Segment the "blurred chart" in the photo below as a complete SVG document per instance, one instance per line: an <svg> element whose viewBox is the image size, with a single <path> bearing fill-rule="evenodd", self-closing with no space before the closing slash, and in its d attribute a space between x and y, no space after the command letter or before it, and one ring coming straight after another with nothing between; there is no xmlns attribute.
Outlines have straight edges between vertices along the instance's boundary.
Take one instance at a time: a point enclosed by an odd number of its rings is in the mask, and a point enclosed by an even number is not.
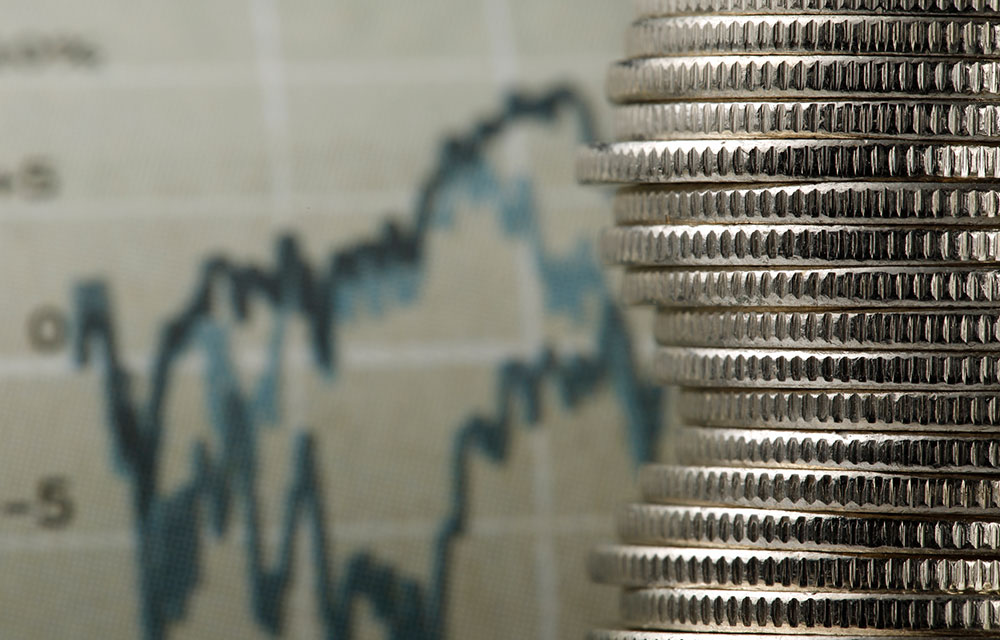
<svg viewBox="0 0 1000 640"><path fill-rule="evenodd" d="M635 463L655 453L665 401L640 381L637 348L590 246L607 213L606 197L573 184L573 150L600 126L602 70L618 49L628 5L587 0L565 5L529 1L129 0L8 0L0 36L0 317L0 638L569 638L613 617L614 598L588 583L583 565L587 548L612 536L612 509L630 494Z"/></svg>

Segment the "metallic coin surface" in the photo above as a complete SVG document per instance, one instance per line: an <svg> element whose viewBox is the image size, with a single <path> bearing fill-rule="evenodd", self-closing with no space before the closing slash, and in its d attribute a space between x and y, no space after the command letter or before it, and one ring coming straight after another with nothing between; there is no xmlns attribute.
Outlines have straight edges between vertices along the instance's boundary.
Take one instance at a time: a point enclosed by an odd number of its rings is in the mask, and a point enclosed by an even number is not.
<svg viewBox="0 0 1000 640"><path fill-rule="evenodd" d="M640 16L657 16L717 13L732 15L822 13L846 13L850 12L867 13L916 15L925 14L960 15L980 16L985 15L1000 15L1000 2L996 0L634 0L635 11Z"/></svg>
<svg viewBox="0 0 1000 640"><path fill-rule="evenodd" d="M711 427L674 426L672 436L680 460L692 465L800 469L866 470L882 472L991 474L1000 473L1000 435L922 435L907 433L841 431L836 433L756 429L730 429Z"/></svg>
<svg viewBox="0 0 1000 640"><path fill-rule="evenodd" d="M626 56L631 57L652 57L672 55L713 53L761 53L765 54L796 53L881 54L979 56L995 55L1000 49L1000 22L994 19L965 16L949 16L836 14L808 15L700 16L646 18L638 20L626 31Z"/></svg>
<svg viewBox="0 0 1000 640"><path fill-rule="evenodd" d="M784 138L850 137L966 141L991 141L1000 138L1000 105L974 101L916 101L910 100L864 101L791 101L774 101L673 102L623 105L614 109L615 129L619 140L659 140L703 138L728 139L745 137L775 139Z"/></svg>
<svg viewBox="0 0 1000 640"><path fill-rule="evenodd" d="M655 587L774 590L792 589L816 592L829 592L974 593L1000 593L1000 558L981 558L971 562L964 558L927 556L914 557L904 554L893 556L868 556L814 552L608 545L599 548L592 553L587 564L593 581L630 588Z"/></svg>
<svg viewBox="0 0 1000 640"><path fill-rule="evenodd" d="M587 636L587 640L761 640L760 635L751 635L728 633L724 634L620 630L600 629L589 632ZM808 640L871 640L871 636L858 634L822 635L809 634ZM942 640L941 635L933 635L929 636L908 634L904 636L892 635L878 635L879 640ZM803 640L801 635L793 636L768 634L765 640Z"/></svg>
<svg viewBox="0 0 1000 640"><path fill-rule="evenodd" d="M663 383L691 387L728 387L825 388L878 389L1000 389L1000 352L906 351L846 351L708 348L704 347L659 347L654 357L652 375Z"/></svg>
<svg viewBox="0 0 1000 640"><path fill-rule="evenodd" d="M664 310L657 313L654 325L654 335L661 345L748 348L833 349L875 349L896 348L913 350L1000 349L1000 311L983 310L969 311L877 310L855 311L672 311Z"/></svg>
<svg viewBox="0 0 1000 640"><path fill-rule="evenodd" d="M769 509L649 504L631 504L622 509L618 518L618 535L625 544L732 549L802 551L862 554L899 554L918 558L926 555L995 558L1000 552L1000 522L991 515L983 519L963 518L899 516L875 514L824 513Z"/></svg>
<svg viewBox="0 0 1000 640"><path fill-rule="evenodd" d="M980 634L1000 628L1000 599L994 595L845 594L816 594L808 592L762 592L731 590L685 589L651 589L625 590L621 595L620 606L623 621L629 626L648 629L679 630L786 632L796 630L800 632L840 630L949 632L949 638Z"/></svg>
<svg viewBox="0 0 1000 640"><path fill-rule="evenodd" d="M901 432L996 433L1000 423L1000 396L994 392L940 392L934 391L890 392L857 390L837 391L721 390L697 390L685 389L679 394L678 407L681 418L691 424L747 429L752 428L861 431L868 430Z"/></svg>
<svg viewBox="0 0 1000 640"><path fill-rule="evenodd" d="M619 103L688 99L746 99L787 98L799 100L812 98L833 99L935 98L958 99L973 97L991 99L1000 95L1000 62L962 58L886 56L794 55L742 56L718 55L632 59L616 63L609 70L606 83L609 99Z"/></svg>
<svg viewBox="0 0 1000 640"><path fill-rule="evenodd" d="M883 265L980 263L996 264L1000 259L1000 230L978 229L836 225L792 225L784 224L750 225L727 224L693 225L672 224L607 228L599 238L599 253L606 263L627 266L744 266L814 266L827 265L850 266L876 262Z"/></svg>
<svg viewBox="0 0 1000 640"><path fill-rule="evenodd" d="M792 268L634 269L626 271L622 283L623 299L630 304L653 304L664 307L706 307L858 309L886 305L899 309L912 308L993 308L1000 302L1000 267L985 266L977 268L958 267L912 267L796 269Z"/></svg>
<svg viewBox="0 0 1000 640"><path fill-rule="evenodd" d="M818 638L1000 638L1000 4L1000 0L637 0L638 19L626 30L626 58L609 67L605 86L613 107L617 142L586 147L576 158L581 182L615 186L614 225L600 235L602 260L623 267L622 296L627 304L656 306L651 370L653 381L679 387L660 446L664 462L644 466L638 475L642 502L625 507L618 520L619 544L601 546L589 559L592 579L619 587L622 630L597 630L593 640L712 640Z"/></svg>
<svg viewBox="0 0 1000 640"><path fill-rule="evenodd" d="M1000 225L1000 186L993 183L887 182L833 182L784 185L730 186L722 184L709 187L664 185L623 188L614 199L615 222L621 225L687 223L735 223L758 224L764 223L853 224L944 225Z"/></svg>
<svg viewBox="0 0 1000 640"><path fill-rule="evenodd" d="M1000 477L921 475L898 473L750 468L703 467L673 465L646 465L640 472L640 485L644 501L660 504L681 504L726 507L820 511L850 511L877 514L1000 517Z"/></svg>
<svg viewBox="0 0 1000 640"><path fill-rule="evenodd" d="M585 182L614 184L618 183L717 182L837 180L848 179L1000 179L1000 146L980 144L971 145L942 143L857 140L821 140L784 139L780 140L687 140L624 142L592 146L582 151L577 157L577 177Z"/></svg>

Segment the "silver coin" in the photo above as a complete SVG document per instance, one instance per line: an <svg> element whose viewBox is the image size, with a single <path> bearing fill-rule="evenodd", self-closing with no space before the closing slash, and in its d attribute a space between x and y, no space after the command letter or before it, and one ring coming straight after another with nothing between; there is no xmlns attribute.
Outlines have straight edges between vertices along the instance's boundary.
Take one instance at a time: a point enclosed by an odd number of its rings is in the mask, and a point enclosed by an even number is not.
<svg viewBox="0 0 1000 640"><path fill-rule="evenodd" d="M768 390L736 391L682 390L677 403L682 419L693 424L743 429L748 428L827 430L864 430L926 432L995 433L1000 425L1000 396L994 392L964 392L950 393L919 391L907 392L859 391L772 391Z"/></svg>
<svg viewBox="0 0 1000 640"><path fill-rule="evenodd" d="M711 53L802 53L806 54L825 53L851 54L987 56L1000 52L1000 22L986 18L958 16L832 14L814 15L695 16L645 18L637 21L626 31L626 56L631 57L648 57Z"/></svg>
<svg viewBox="0 0 1000 640"><path fill-rule="evenodd" d="M605 263L629 266L675 267L680 266L847 266L877 263L882 265L980 263L996 264L1000 259L1000 230L881 226L768 224L764 225L735 225L721 224L691 225L671 224L605 228L599 239L599 252Z"/></svg>
<svg viewBox="0 0 1000 640"><path fill-rule="evenodd" d="M830 99L841 97L848 99L897 97L901 98L932 97L955 99L965 97L991 98L1000 95L1000 63L990 60L932 57L822 55L818 56L785 55L751 56L722 55L633 59L614 64L608 72L606 86L609 99L619 103L683 99L721 99L744 98L755 100L778 97L800 100L815 97Z"/></svg>
<svg viewBox="0 0 1000 640"><path fill-rule="evenodd" d="M926 435L890 433L841 431L836 433L755 429L728 429L713 427L678 426L670 429L671 440L680 460L694 465L809 469L862 470L886 472L1000 474L1000 437L981 435Z"/></svg>
<svg viewBox="0 0 1000 640"><path fill-rule="evenodd" d="M926 475L853 471L816 471L781 469L708 467L669 465L647 465L640 471L640 484L644 501L661 504L683 504L708 506L817 511L858 511L871 514L946 515L1000 517L1000 479L988 477Z"/></svg>
<svg viewBox="0 0 1000 640"><path fill-rule="evenodd" d="M832 182L788 185L732 186L645 186L620 189L614 200L615 222L625 225L648 224L729 222L736 223L789 222L841 224L1000 225L1000 190L995 183L982 184L911 182Z"/></svg>
<svg viewBox="0 0 1000 640"><path fill-rule="evenodd" d="M731 15L805 13L847 13L851 12L885 14L899 13L908 15L931 14L956 15L1000 15L1000 2L996 0L634 0L637 16L659 16L715 13Z"/></svg>
<svg viewBox="0 0 1000 640"><path fill-rule="evenodd" d="M1000 550L1000 523L993 515L985 519L951 519L829 513L816 513L769 509L641 504L630 504L621 510L618 520L618 532L622 541L628 544L733 549L801 551L866 554L904 554L914 558L929 555L959 555L964 558L995 558Z"/></svg>
<svg viewBox="0 0 1000 640"><path fill-rule="evenodd" d="M784 268L760 269L634 269L625 272L622 284L623 299L630 304L653 304L664 307L757 307L839 309L854 309L888 305L895 309L914 308L995 307L1000 299L1000 268L940 267L884 267L877 269L855 267L851 268L803 269Z"/></svg>
<svg viewBox="0 0 1000 640"><path fill-rule="evenodd" d="M1000 349L1000 311L893 311L889 310L879 311L664 311L657 313L654 325L654 335L661 345L745 348L812 349L880 349L893 348L926 350L939 349Z"/></svg>
<svg viewBox="0 0 1000 640"><path fill-rule="evenodd" d="M587 640L762 640L760 635L750 634L726 633L722 634L693 632L673 632L600 629L590 631L587 636ZM809 634L808 640L871 640L871 635L848 634L822 635ZM943 640L940 635L927 636L908 634L904 636L879 634L879 640ZM792 636L768 634L765 640L804 640L801 635Z"/></svg>
<svg viewBox="0 0 1000 640"><path fill-rule="evenodd" d="M762 633L797 630L801 632L838 630L855 631L863 629L869 632L898 631L949 632L949 637L975 635L1000 628L1000 597L988 595L848 594L815 594L807 592L762 592L731 590L686 589L639 589L623 591L620 602L623 621L627 626L664 630L757 631Z"/></svg>
<svg viewBox="0 0 1000 640"><path fill-rule="evenodd" d="M581 150L577 157L577 177L584 182L610 184L620 183L719 182L835 180L852 179L969 179L1000 178L1000 145L968 145L943 143L854 140L797 140L737 140L727 141L705 140L624 142L591 146Z"/></svg>
<svg viewBox="0 0 1000 640"><path fill-rule="evenodd" d="M733 387L813 388L844 387L854 389L938 389L1000 389L1000 352L871 351L845 351L705 348L691 347L659 347L653 360L653 376L663 383L696 388Z"/></svg>
<svg viewBox="0 0 1000 640"><path fill-rule="evenodd" d="M893 556L870 556L813 552L607 545L592 551L588 563L589 574L595 582L631 588L656 587L774 590L794 589L817 592L838 592L979 593L1000 593L1000 558L970 560L965 558Z"/></svg>
<svg viewBox="0 0 1000 640"><path fill-rule="evenodd" d="M726 139L745 137L787 138L822 137L849 137L970 141L990 141L1000 137L1000 105L973 101L929 101L888 100L884 101L748 101L648 103L619 106L614 109L615 132L618 140L658 140L703 138Z"/></svg>

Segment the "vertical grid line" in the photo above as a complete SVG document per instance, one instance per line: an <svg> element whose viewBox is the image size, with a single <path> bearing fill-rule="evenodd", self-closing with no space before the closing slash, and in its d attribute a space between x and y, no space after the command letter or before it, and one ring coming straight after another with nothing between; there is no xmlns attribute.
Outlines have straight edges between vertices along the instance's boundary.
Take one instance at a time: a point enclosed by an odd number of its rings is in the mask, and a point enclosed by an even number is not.
<svg viewBox="0 0 1000 640"><path fill-rule="evenodd" d="M260 90L262 113L265 129L267 156L269 161L271 216L273 223L280 228L290 228L292 216L292 168L290 150L289 117L286 74L281 37L281 23L276 0L249 0ZM281 422L295 430L306 428L308 400L305 393L306 373L304 368L291 366L288 350L282 350L282 384L281 397L288 399L279 409ZM316 569L309 566L308 554L301 554L298 559L300 578L291 595L291 606L297 613L294 617L299 634L305 629L311 635L319 635L316 619L302 614L309 611L310 589L305 587L311 580ZM299 532L299 546L305 546L305 530ZM286 322L282 317L275 322ZM304 327L295 326L293 331ZM316 603L317 609L321 607L321 603Z"/></svg>
<svg viewBox="0 0 1000 640"><path fill-rule="evenodd" d="M559 624L558 579L554 535L551 525L540 528L535 538L536 583L539 612L538 639L543 640L557 640ZM490 40L495 79L501 90L509 90L518 81L518 63L511 8L508 0L484 0L484 21ZM517 257L522 329L531 352L541 352L544 339L542 291L533 248L524 242L518 248ZM554 500L552 484L550 435L546 429L540 429L531 434L531 448L533 460L533 502L536 515L548 523L552 522ZM514 131L505 142L504 152L510 169L530 173L530 161L528 145L521 132Z"/></svg>
<svg viewBox="0 0 1000 640"><path fill-rule="evenodd" d="M285 72L282 53L280 21L275 0L250 0L251 17L256 54L258 77L260 86L270 172L271 187L270 192L275 216L281 221L290 214L291 190L291 163L289 149L289 121Z"/></svg>

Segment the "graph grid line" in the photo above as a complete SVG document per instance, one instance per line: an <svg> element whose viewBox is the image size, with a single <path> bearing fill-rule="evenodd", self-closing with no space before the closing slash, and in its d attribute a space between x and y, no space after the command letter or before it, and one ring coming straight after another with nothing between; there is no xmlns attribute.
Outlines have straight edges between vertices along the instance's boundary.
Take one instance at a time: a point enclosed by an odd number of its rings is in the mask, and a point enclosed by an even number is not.
<svg viewBox="0 0 1000 640"><path fill-rule="evenodd" d="M117 469L131 490L142 626L149 640L165 638L171 624L183 618L198 584L203 529L221 536L231 528L235 506L241 505L252 613L259 626L275 634L283 629L297 533L302 526L310 539L321 628L329 638L351 638L356 600L366 600L391 639L445 638L448 579L454 542L467 533L469 496L468 467L473 454L499 465L506 459L515 426L536 427L543 417L542 387L552 385L567 408L575 407L610 385L623 412L632 454L637 461L649 459L661 431L661 391L639 381L626 324L608 295L600 271L584 241L563 256L551 253L540 234L536 202L526 180L502 181L482 154L522 121L549 121L567 115L575 120L583 140L592 137L590 112L576 91L558 87L539 95L511 94L497 115L482 119L463 134L443 141L434 167L420 189L410 225L387 221L376 237L330 253L320 268L307 261L295 237L279 238L273 265L237 264L222 256L207 256L191 295L179 311L163 322L158 346L148 368L149 390L144 399L137 398L131 372L118 350L111 294L103 281L82 282L75 291L75 355L79 366L99 366L110 442ZM455 428L450 465L450 508L435 532L429 578L412 577L362 550L334 571L330 534L312 435L307 432L297 436L275 561L269 565L262 558L267 528L260 521L257 493L258 439L261 430L278 419L285 329L293 317L308 325L313 365L333 378L338 365L338 326L358 317L360 304L380 309L417 301L428 234L454 220L458 204L469 202L490 204L507 236L530 247L546 313L582 319L587 299L600 302L592 349L562 355L546 347L526 358L512 358L498 364L495 402L488 412L475 412ZM163 415L177 363L192 348L204 352L207 407L217 444L213 452L205 441L194 444L189 480L169 492L159 486L157 471L162 458ZM276 310L266 365L250 390L241 388L225 327L214 321L214 303L224 291L236 321L247 320L252 301L263 301Z"/></svg>

